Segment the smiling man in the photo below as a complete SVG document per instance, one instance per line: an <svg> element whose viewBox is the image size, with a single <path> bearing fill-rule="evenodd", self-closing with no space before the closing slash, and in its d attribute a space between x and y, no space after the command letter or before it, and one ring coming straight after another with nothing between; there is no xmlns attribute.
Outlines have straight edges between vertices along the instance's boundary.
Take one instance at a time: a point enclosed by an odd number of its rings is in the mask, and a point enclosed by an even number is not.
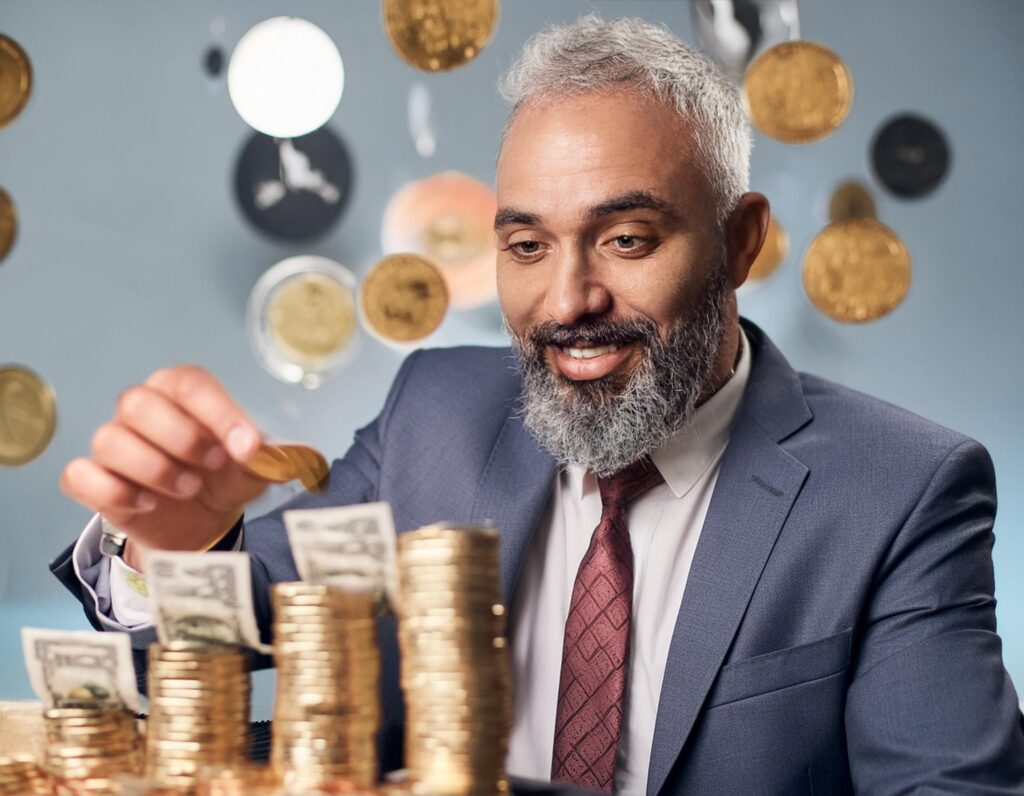
<svg viewBox="0 0 1024 796"><path fill-rule="evenodd" d="M711 63L663 29L640 21L587 18L533 38L503 83L513 108L497 162L499 293L517 367L505 349L467 348L418 352L405 361L382 411L334 466L327 493L300 496L285 509L388 500L402 531L440 520L471 524L493 521L502 531L502 574L509 611L516 712L508 761L512 774L631 794L1024 793L1024 724L995 629L991 552L995 497L991 461L980 444L889 405L793 370L761 330L738 317L736 295L763 241L769 213L766 197L747 191L750 134L736 90ZM53 566L99 628L130 630L142 648L153 625L123 584L143 546L192 549L235 547L251 552L256 605L264 634L270 633L269 584L296 578L279 511L240 523L238 508L265 488L240 468L259 441L257 429L212 376L192 366L160 371L124 394L112 421L97 430L91 455L67 465L64 490L99 514ZM402 714L393 623L381 622L384 769L401 766ZM129 534L125 559L112 566L97 551L101 515Z"/></svg>

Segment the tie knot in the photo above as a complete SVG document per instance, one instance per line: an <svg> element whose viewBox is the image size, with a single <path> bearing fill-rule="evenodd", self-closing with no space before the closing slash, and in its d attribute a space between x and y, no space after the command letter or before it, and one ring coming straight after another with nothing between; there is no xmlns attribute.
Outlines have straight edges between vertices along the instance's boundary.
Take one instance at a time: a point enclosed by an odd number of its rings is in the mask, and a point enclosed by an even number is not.
<svg viewBox="0 0 1024 796"><path fill-rule="evenodd" d="M649 457L646 456L633 464L609 476L597 480L604 510L624 509L627 504L658 484L663 482L663 477Z"/></svg>

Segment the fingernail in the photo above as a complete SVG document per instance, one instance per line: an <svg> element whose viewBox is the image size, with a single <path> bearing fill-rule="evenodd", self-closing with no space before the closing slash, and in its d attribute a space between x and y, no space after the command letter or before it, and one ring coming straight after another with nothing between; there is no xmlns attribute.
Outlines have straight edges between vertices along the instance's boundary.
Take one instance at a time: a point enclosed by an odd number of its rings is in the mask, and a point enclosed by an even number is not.
<svg viewBox="0 0 1024 796"><path fill-rule="evenodd" d="M140 493L135 500L136 507L141 511L152 511L156 506L157 500L152 494L146 493Z"/></svg>
<svg viewBox="0 0 1024 796"><path fill-rule="evenodd" d="M205 467L212 470L216 470L223 466L227 459L227 453L222 446L216 445L209 450L205 455L203 462Z"/></svg>
<svg viewBox="0 0 1024 796"><path fill-rule="evenodd" d="M244 426L237 426L230 431L227 438L227 446L229 451L235 459L242 460L247 458L255 447L258 441L252 431Z"/></svg>
<svg viewBox="0 0 1024 796"><path fill-rule="evenodd" d="M202 487L202 479L196 474L189 472L185 472L178 476L175 482L175 490L180 494L187 496L195 495Z"/></svg>

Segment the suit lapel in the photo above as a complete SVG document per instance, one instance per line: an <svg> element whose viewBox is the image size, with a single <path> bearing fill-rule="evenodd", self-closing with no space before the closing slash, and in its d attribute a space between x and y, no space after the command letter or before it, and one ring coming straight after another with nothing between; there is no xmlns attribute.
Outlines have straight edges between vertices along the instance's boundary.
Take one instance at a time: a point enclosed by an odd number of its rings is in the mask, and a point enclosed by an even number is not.
<svg viewBox="0 0 1024 796"><path fill-rule="evenodd" d="M518 414L512 411L506 420L493 447L478 488L476 501L471 516L474 523L489 523L501 531L501 571L505 604L510 605L526 548L549 500L555 484L556 463L553 458L542 450L525 429Z"/></svg>
<svg viewBox="0 0 1024 796"><path fill-rule="evenodd" d="M808 468L780 447L777 443L812 419L797 376L758 328L744 324L757 355L743 404L720 468L719 475L690 570L676 622L661 690L648 776L647 793L652 796L660 790L683 749L745 613L748 604L778 536L808 474Z"/></svg>

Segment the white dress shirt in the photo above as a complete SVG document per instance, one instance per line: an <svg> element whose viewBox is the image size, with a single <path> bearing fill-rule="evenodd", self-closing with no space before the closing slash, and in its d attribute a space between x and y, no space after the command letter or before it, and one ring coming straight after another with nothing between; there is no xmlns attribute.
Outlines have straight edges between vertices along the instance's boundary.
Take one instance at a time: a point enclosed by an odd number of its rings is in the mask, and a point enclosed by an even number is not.
<svg viewBox="0 0 1024 796"><path fill-rule="evenodd" d="M749 345L743 336L741 357L733 377L695 412L687 427L651 456L664 481L634 501L626 511L634 558L633 610L624 711L615 776L616 792L624 794L645 794L659 698L670 645L687 578L733 424L747 384L751 363ZM558 475L551 501L528 547L510 612L515 718L508 759L508 773L533 779L550 780L564 631L577 572L601 517L601 499L594 475L572 466Z"/></svg>
<svg viewBox="0 0 1024 796"><path fill-rule="evenodd" d="M679 606L733 422L745 391L751 365L750 347L741 329L742 352L734 375L720 390L696 410L688 426L650 456L665 481L638 498L628 507L627 516L634 557L634 595L625 708L615 775L617 793L644 794L662 682ZM509 774L547 781L550 776L564 631L576 574L601 515L601 501L594 475L572 466L558 475L552 498L526 552L508 621L512 645L515 722L511 736L508 763ZM109 566L99 552L100 520L97 514L79 538L72 556L76 574L95 604L100 621L111 630L138 631L153 627L143 577L118 558Z"/></svg>

